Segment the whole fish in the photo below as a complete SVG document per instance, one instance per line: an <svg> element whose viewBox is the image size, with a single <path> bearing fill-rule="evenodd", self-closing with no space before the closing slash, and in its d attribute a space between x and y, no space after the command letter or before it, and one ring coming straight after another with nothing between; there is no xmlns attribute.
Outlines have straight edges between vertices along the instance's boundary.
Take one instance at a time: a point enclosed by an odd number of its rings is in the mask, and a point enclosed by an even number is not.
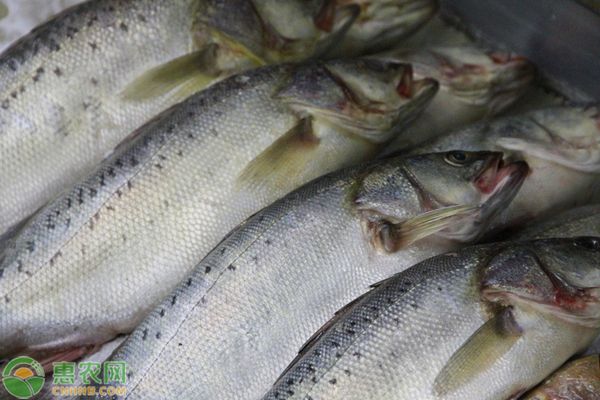
<svg viewBox="0 0 600 400"><path fill-rule="evenodd" d="M227 79L194 96L147 124L90 175L43 208L7 246L0 257L0 357L16 352L27 353L62 352L64 358L73 358L72 351L107 341L119 334L130 332L153 307L238 223L291 190L322 174L369 158L424 107L436 90L435 82L428 80L413 81L408 65L371 61L350 60L329 63L287 64L263 68Z"/></svg>
<svg viewBox="0 0 600 400"><path fill-rule="evenodd" d="M128 399L160 399L170 397L205 399L255 399L261 397L305 341L340 307L366 290L369 285L430 256L442 253L476 236L496 213L511 201L527 172L527 166L520 162L501 166L502 155L498 153L467 153L453 152L407 158L393 158L335 173L310 183L263 210L235 230L198 265L187 279L158 306L110 358L128 362Z"/></svg>
<svg viewBox="0 0 600 400"><path fill-rule="evenodd" d="M589 204L600 200L600 116L597 107L554 107L480 123L461 129L420 146L410 152L414 154L457 149L474 151L478 150L503 151L515 158L526 160L531 171L514 201L507 208L495 221L498 228L512 225L536 217L542 217L577 206Z"/></svg>
<svg viewBox="0 0 600 400"><path fill-rule="evenodd" d="M600 356L597 354L570 362L552 375L541 385L521 400L600 400Z"/></svg>
<svg viewBox="0 0 600 400"><path fill-rule="evenodd" d="M87 174L129 134L152 117L195 92L235 72L274 62L295 61L325 55L361 14L360 1L304 0L94 0L74 6L38 28L5 51L0 58L0 235L17 230L20 222ZM386 28L396 26L395 16L378 15L377 23ZM272 24L286 30L279 33Z"/></svg>
<svg viewBox="0 0 600 400"><path fill-rule="evenodd" d="M541 381L573 355L584 349L600 331L600 237L571 238L482 245L432 258L374 286L373 290L338 312L304 347L264 399L391 400L498 400L515 399ZM304 322L295 320L296 327Z"/></svg>
<svg viewBox="0 0 600 400"><path fill-rule="evenodd" d="M440 83L440 89L437 95L419 118L387 147L384 154L389 154L412 147L484 118L498 114L516 101L527 91L534 77L534 67L525 59L510 53L497 52L487 53L472 45L461 45L429 48L416 50L394 50L372 57L389 61L412 63L416 77L431 77Z"/></svg>
<svg viewBox="0 0 600 400"><path fill-rule="evenodd" d="M359 55L366 53L372 53L397 46L400 41L416 31L434 16L438 7L438 0L381 0L377 1L367 0L336 0L342 4L354 3L359 5L362 11L356 22L351 25L347 32L333 50L333 54L337 56ZM382 21L389 22L385 25ZM394 21L393 25L389 21Z"/></svg>

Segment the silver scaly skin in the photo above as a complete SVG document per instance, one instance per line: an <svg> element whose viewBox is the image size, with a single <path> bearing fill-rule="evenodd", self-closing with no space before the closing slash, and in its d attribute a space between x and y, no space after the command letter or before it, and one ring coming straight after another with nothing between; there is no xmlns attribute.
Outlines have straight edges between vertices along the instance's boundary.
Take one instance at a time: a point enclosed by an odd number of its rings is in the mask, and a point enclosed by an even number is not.
<svg viewBox="0 0 600 400"><path fill-rule="evenodd" d="M487 225L490 219L513 198L527 172L526 164L516 163L501 167L501 153L434 154L406 159L394 158L334 173L310 183L263 210L229 234L145 320L110 358L127 362L130 374L127 399L160 399L170 397L205 399L255 399L260 397L294 356L300 345L340 307L366 290L371 283L404 269L425 258L454 248L478 235ZM495 187L491 193L483 194L480 189L486 181Z"/></svg>
<svg viewBox="0 0 600 400"><path fill-rule="evenodd" d="M498 114L516 101L530 86L535 74L533 65L523 58L512 54L499 52L487 53L472 45L436 47L416 50L392 50L372 57L389 61L406 62L413 65L415 76L433 78L439 82L440 90L434 99L415 123L387 147L384 154L389 154L409 148L482 119Z"/></svg>
<svg viewBox="0 0 600 400"><path fill-rule="evenodd" d="M125 143L94 172L42 209L5 248L0 255L0 358L17 352L31 354L63 352L104 342L119 334L130 332L153 307L239 222L298 186L323 174L369 158L418 114L435 93L436 83L426 80L412 81L409 65L349 60L336 62L271 66L229 78L190 98L138 130L130 142ZM407 84L412 95L405 97Z"/></svg>
<svg viewBox="0 0 600 400"><path fill-rule="evenodd" d="M547 379L544 383L527 395L522 398L522 400L600 400L600 355L596 354L570 362L564 366Z"/></svg>
<svg viewBox="0 0 600 400"><path fill-rule="evenodd" d="M493 244L467 248L430 259L374 286L373 290L345 307L306 344L298 357L283 374L264 399L361 400L498 400L515 399L540 382L572 356L583 350L600 331L600 238L580 237L571 239L548 239L536 241Z"/></svg>
<svg viewBox="0 0 600 400"><path fill-rule="evenodd" d="M505 211L495 221L498 227L513 226L517 223L539 217L543 217L578 206L600 201L600 116L597 107L554 107L524 113L520 115L505 117L483 122L458 130L411 150L412 154L458 149L475 151L479 150L500 151L507 153L511 158L525 160L528 164L531 171L518 195Z"/></svg>
<svg viewBox="0 0 600 400"><path fill-rule="evenodd" d="M19 223L88 173L134 130L163 110L223 78L237 72L269 63L303 60L324 55L360 15L360 7L352 1L339 4L332 0L278 0L265 13L261 0L94 0L69 8L10 47L0 57L0 236L17 229ZM273 22L287 21L286 30L282 33L273 28ZM395 21L381 17L382 26L394 25Z"/></svg>

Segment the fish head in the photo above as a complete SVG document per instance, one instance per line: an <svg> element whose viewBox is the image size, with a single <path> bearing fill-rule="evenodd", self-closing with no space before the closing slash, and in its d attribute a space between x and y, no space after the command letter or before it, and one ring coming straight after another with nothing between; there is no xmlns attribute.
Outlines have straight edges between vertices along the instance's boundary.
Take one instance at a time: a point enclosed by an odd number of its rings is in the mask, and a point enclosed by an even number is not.
<svg viewBox="0 0 600 400"><path fill-rule="evenodd" d="M515 101L528 87L533 80L535 73L534 65L523 57L507 52L486 53L473 46L446 46L417 51L409 50L394 50L380 55L385 59L413 63L416 77L430 77L439 81L441 90L446 91L460 102L485 108L490 115L497 114Z"/></svg>
<svg viewBox="0 0 600 400"><path fill-rule="evenodd" d="M437 10L438 6L437 1L433 0L336 0L339 5L354 5L360 7L360 13L357 19L348 31L346 43L342 47L347 54L355 55L361 52L373 52L396 44L398 40L412 33L431 18Z"/></svg>
<svg viewBox="0 0 600 400"><path fill-rule="evenodd" d="M345 60L325 63L319 68L301 68L294 75L289 83L276 96L303 117L309 116L318 121L333 125L341 131L356 135L376 144L386 143L400 130L418 116L437 91L437 82L430 79L414 80L411 65L363 59L361 60Z"/></svg>
<svg viewBox="0 0 600 400"><path fill-rule="evenodd" d="M600 329L600 237L577 237L566 239L546 239L512 245L502 250L488 261L481 275L481 293L485 300L504 306L525 306L573 324Z"/></svg>
<svg viewBox="0 0 600 400"><path fill-rule="evenodd" d="M528 165L524 161L504 162L502 153L485 151L473 152L456 150L442 153L433 153L408 157L405 162L407 172L412 178L414 185L419 188L426 209L431 209L452 206L473 206L472 210L464 215L460 222L440 233L442 236L461 241L470 241L481 235L493 217L509 204L518 192L529 171Z"/></svg>

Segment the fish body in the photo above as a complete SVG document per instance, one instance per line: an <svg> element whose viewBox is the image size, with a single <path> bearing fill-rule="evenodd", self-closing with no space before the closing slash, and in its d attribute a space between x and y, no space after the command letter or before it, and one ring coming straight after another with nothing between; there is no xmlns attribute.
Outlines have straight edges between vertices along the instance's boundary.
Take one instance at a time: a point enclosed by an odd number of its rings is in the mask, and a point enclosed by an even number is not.
<svg viewBox="0 0 600 400"><path fill-rule="evenodd" d="M441 84L439 92L420 117L387 147L383 154L390 154L408 149L479 120L496 115L518 100L528 89L535 75L533 65L523 58L509 53L487 53L472 45L457 45L453 46L440 46L414 50L391 50L372 57L391 61L412 63L415 76L433 78Z"/></svg>
<svg viewBox="0 0 600 400"><path fill-rule="evenodd" d="M569 362L551 376L542 384L528 395L522 398L524 400L600 400L600 356L596 354Z"/></svg>
<svg viewBox="0 0 600 400"><path fill-rule="evenodd" d="M328 1L300 2L296 0L279 1L269 15L260 15L260 9L250 0L96 0L83 3L70 8L34 30L9 48L0 57L0 211L0 236L17 228L21 222L64 190L84 177L127 136L154 116L192 94L236 72L275 62L298 61L323 55L360 14L358 6L350 4L339 6ZM295 19L296 15L285 15L294 11L302 15L288 34L299 36L284 37L272 28L268 18ZM327 30L317 27L317 21L324 12L329 18Z"/></svg>
<svg viewBox="0 0 600 400"><path fill-rule="evenodd" d="M586 346L599 331L600 242L598 238L583 237L574 239L548 239L538 241L477 246L429 259L377 285L367 294L345 307L308 342L264 399L337 399L501 400L517 398ZM555 293L573 294L572 303L562 303Z"/></svg>
<svg viewBox="0 0 600 400"><path fill-rule="evenodd" d="M411 153L425 153L433 151L446 151L454 149L474 150L504 151L513 158L525 160L530 167L530 173L518 195L508 207L495 221L498 227L508 226L534 218L547 216L557 212L598 201L600 194L599 186L600 178L600 118L596 107L583 108L575 107L554 107L479 123L456 131L415 148Z"/></svg>
<svg viewBox="0 0 600 400"><path fill-rule="evenodd" d="M425 258L454 247L475 235L473 231L483 229L496 211L510 201L526 173L526 166L521 163L507 165L497 170L501 156L495 153L473 153L460 165L448 154L435 154L409 159L395 158L334 173L310 183L261 211L228 235L136 329L125 343L111 356L112 360L127 361L130 375L127 399L157 399L172 395L179 397L243 399L259 398L293 357L301 344L341 306L366 290L371 283L384 278ZM483 176L496 181L492 195L483 195L476 183ZM174 373L163 374L168 365Z"/></svg>
<svg viewBox="0 0 600 400"><path fill-rule="evenodd" d="M241 221L284 194L323 173L366 159L400 127L411 120L435 93L435 84L430 81L412 81L409 66L358 60L298 65L285 64L260 69L225 80L164 113L142 128L91 174L45 207L7 244L0 255L0 356L8 356L14 352L31 353L50 353L99 344L132 330L147 312L175 286L224 235ZM414 92L411 98L401 97L396 87L407 84ZM364 92L363 83L372 90Z"/></svg>

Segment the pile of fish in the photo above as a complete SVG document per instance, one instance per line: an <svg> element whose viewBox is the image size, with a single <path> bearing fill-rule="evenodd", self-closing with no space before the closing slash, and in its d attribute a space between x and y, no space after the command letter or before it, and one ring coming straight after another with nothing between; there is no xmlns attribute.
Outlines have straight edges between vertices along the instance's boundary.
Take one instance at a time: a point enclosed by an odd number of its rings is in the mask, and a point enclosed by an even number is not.
<svg viewBox="0 0 600 400"><path fill-rule="evenodd" d="M468 44L411 47L408 37L437 17L435 0L89 0L65 10L20 39L0 55L0 365L19 355L32 356L50 373L54 362L90 359L127 362L126 399L483 400L600 400L600 205L600 125L600 109L594 104L541 106L521 113L514 105L534 87L535 68L525 57ZM53 398L48 387L38 398ZM1 387L0 398L12 398Z"/></svg>

